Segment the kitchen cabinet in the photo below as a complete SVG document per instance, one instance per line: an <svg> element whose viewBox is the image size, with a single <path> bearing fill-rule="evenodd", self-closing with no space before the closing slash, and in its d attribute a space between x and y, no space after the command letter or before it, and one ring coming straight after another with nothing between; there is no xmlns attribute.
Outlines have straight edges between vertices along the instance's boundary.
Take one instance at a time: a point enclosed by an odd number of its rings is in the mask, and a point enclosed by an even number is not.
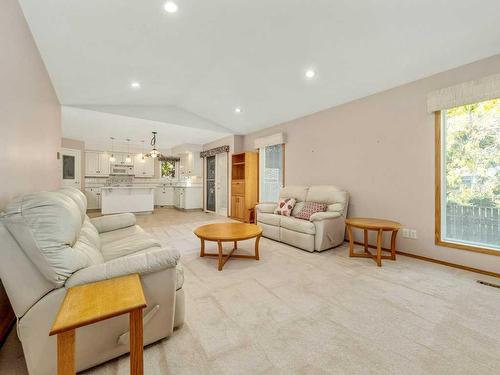
<svg viewBox="0 0 500 375"><path fill-rule="evenodd" d="M115 161L111 164L128 165L134 165L134 160L132 156L131 154L131 157L132 158L131 162L126 162L126 159L128 155L127 153L115 152L113 154L115 158Z"/></svg>
<svg viewBox="0 0 500 375"><path fill-rule="evenodd" d="M101 207L101 188L85 188L85 195L87 199L87 209L100 209Z"/></svg>
<svg viewBox="0 0 500 375"><path fill-rule="evenodd" d="M157 187L155 190L155 205L158 206L173 206L174 204L174 188L170 186L163 185L162 187Z"/></svg>
<svg viewBox="0 0 500 375"><path fill-rule="evenodd" d="M202 209L202 186L191 186L189 187L175 187L173 196L174 204L176 208L189 210L194 209Z"/></svg>
<svg viewBox="0 0 500 375"><path fill-rule="evenodd" d="M154 158L150 158L152 157L142 159L142 154L137 154L134 158L134 173L136 177L153 177L154 175L154 170L155 162Z"/></svg>
<svg viewBox="0 0 500 375"><path fill-rule="evenodd" d="M105 152L93 151L85 151L85 176L93 177L108 176L110 172L110 163L109 159L111 155Z"/></svg>
<svg viewBox="0 0 500 375"><path fill-rule="evenodd" d="M180 159L180 164L181 176L201 176L201 161L199 152L189 152L181 154Z"/></svg>

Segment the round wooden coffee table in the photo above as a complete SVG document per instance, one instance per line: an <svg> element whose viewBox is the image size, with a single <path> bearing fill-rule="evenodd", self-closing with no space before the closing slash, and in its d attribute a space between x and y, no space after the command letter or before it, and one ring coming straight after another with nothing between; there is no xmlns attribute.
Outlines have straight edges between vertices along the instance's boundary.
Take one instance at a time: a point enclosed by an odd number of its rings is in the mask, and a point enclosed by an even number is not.
<svg viewBox="0 0 500 375"><path fill-rule="evenodd" d="M200 238L201 242L200 257L209 256L214 256L218 257L218 270L222 271L224 265L230 257L237 258L246 258L259 260L259 242L262 235L262 228L255 224L237 223L216 223L214 224L209 224L198 227L194 232L195 235ZM237 241L247 240L252 238L256 238L255 243L255 255L249 255L233 254L236 249L237 251ZM205 253L205 241L213 241L218 243L218 253ZM227 254L223 254L222 242L233 242L235 247Z"/></svg>
<svg viewBox="0 0 500 375"><path fill-rule="evenodd" d="M398 230L401 228L401 224L395 221L372 218L350 218L346 220L346 225L349 238L349 257L358 257L373 258L379 267L382 265L381 260L384 259L396 260L396 238ZM382 247L382 235L384 231L391 231L391 248L389 249ZM352 233L352 228L362 229L364 232L364 243L355 242ZM368 244L368 230L377 231L377 244L376 246ZM354 244L359 244L364 246L364 253L354 253ZM382 250L391 252L391 256L382 256ZM367 248L372 248L377 249L377 254L372 254Z"/></svg>

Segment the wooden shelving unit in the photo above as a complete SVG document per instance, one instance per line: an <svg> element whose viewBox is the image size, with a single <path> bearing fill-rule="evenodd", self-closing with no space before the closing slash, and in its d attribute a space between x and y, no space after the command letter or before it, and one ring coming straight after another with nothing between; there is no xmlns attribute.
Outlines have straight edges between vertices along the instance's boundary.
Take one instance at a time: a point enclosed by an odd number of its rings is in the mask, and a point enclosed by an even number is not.
<svg viewBox="0 0 500 375"><path fill-rule="evenodd" d="M258 200L258 153L252 152L245 152L232 155L232 161L231 166L232 170L231 191L231 218L248 223L253 222L255 215L254 210Z"/></svg>

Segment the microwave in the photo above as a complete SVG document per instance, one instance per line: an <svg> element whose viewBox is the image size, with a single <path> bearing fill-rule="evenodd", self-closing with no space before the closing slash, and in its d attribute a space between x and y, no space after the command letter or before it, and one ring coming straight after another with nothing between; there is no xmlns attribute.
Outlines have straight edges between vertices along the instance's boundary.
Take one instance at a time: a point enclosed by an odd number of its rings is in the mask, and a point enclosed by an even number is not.
<svg viewBox="0 0 500 375"><path fill-rule="evenodd" d="M113 175L134 175L134 169L132 165L125 165L113 164L112 166L111 164L111 169L110 174Z"/></svg>

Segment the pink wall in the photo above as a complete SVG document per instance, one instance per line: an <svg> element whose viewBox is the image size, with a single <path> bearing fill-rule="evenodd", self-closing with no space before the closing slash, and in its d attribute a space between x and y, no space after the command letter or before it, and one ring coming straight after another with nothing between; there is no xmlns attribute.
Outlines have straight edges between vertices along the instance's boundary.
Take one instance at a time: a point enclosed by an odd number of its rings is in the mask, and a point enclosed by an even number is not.
<svg viewBox="0 0 500 375"><path fill-rule="evenodd" d="M406 228L417 229L418 240L399 239L400 250L424 256L500 273L500 257L435 246L434 241L434 115L426 113L426 97L429 91L500 72L500 54L490 58L314 114L285 123L245 136L244 150L253 150L255 138L283 131L286 135L286 184L334 184L344 188L351 193L349 216L363 216L389 218L400 221Z"/></svg>
<svg viewBox="0 0 500 375"><path fill-rule="evenodd" d="M26 192L58 188L60 184L59 162L56 157L60 148L61 138L60 106L48 75L17 0L2 0L0 4L0 152L0 209L15 196Z"/></svg>

